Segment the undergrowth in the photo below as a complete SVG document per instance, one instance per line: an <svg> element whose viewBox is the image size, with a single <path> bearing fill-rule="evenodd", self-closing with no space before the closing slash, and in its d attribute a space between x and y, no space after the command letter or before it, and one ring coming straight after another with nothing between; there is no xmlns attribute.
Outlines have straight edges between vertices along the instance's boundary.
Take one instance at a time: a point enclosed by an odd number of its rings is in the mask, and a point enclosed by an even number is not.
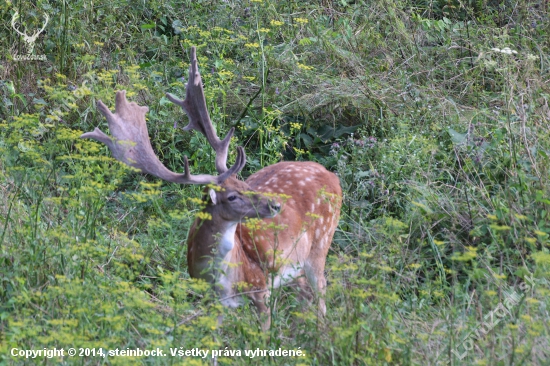
<svg viewBox="0 0 550 366"><path fill-rule="evenodd" d="M34 364L36 360L12 356L12 349L94 348L113 349L205 349L222 351L217 364L416 364L543 365L548 363L550 254L549 247L550 64L548 2L442 1L276 1L268 0L201 2L186 0L135 2L77 1L68 2L11 0L0 4L0 192L0 364ZM263 167L282 160L314 160L338 174L345 195L341 220L327 262L327 318L317 319L315 306L303 307L291 289L279 289L271 298L274 313L271 329L263 334L252 308L224 309L207 284L188 278L185 236L198 211L201 188L164 183L136 173L111 158L105 146L77 137L106 123L94 106L98 99L113 108L115 91L125 89L129 100L149 106L148 125L152 146L168 169L182 171L183 157L188 155L192 172L211 173L215 156L202 136L181 131L187 122L163 94L184 95L190 46L196 46L209 110L220 136L236 126L229 159L236 159L236 146L244 146L248 155L243 179ZM42 364L212 364L211 357L89 357L38 358ZM29 34L40 28L47 13L50 20L32 50L46 61L16 61L28 46L10 25L17 11L16 28ZM226 350L280 349L303 351L304 356L287 358L223 355ZM218 327L219 314L224 314L224 324Z"/></svg>

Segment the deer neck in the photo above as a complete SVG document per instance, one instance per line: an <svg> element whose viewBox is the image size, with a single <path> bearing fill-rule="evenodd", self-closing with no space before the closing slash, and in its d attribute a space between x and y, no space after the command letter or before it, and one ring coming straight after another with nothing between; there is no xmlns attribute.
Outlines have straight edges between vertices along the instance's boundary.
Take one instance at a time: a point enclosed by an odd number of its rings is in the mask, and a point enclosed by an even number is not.
<svg viewBox="0 0 550 366"><path fill-rule="evenodd" d="M216 240L217 252L217 256L221 258L226 258L228 259L230 252L234 250L235 244L235 235L237 223L228 223L219 233L220 237Z"/></svg>
<svg viewBox="0 0 550 366"><path fill-rule="evenodd" d="M192 277L201 278L213 284L224 306L236 307L242 304L242 298L233 295L235 294L233 284L238 282L242 276L241 272L242 268L234 264L239 262L239 242L236 243L235 234L238 222L230 222L222 220L214 215L212 215L213 219L195 223L201 226L196 230L194 239L188 245L192 245L190 255L192 263L190 270Z"/></svg>
<svg viewBox="0 0 550 366"><path fill-rule="evenodd" d="M228 270L228 264L234 262L235 252L235 234L238 222L224 221L207 207L204 211L212 214L212 219L198 222L198 228L194 235L192 254L194 265L194 277L203 278L210 282L218 282L221 274L229 275Z"/></svg>

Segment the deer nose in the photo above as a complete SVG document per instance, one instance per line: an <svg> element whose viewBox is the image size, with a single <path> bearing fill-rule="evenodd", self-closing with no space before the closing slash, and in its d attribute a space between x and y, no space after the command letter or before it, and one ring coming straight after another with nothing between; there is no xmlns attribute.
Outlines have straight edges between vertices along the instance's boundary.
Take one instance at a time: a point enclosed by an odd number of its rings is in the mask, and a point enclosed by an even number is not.
<svg viewBox="0 0 550 366"><path fill-rule="evenodd" d="M272 212L276 213L280 212L281 208L281 205L277 202L273 200L270 200L269 202L269 206Z"/></svg>

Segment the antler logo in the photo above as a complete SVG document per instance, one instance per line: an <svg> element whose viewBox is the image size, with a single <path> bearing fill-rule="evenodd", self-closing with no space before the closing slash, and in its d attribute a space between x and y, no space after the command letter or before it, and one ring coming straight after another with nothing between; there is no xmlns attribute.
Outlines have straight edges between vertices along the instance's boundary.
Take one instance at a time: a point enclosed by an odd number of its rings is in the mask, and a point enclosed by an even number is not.
<svg viewBox="0 0 550 366"><path fill-rule="evenodd" d="M12 27L18 34L22 36L26 44L27 52L26 56L16 55L15 58L17 60L31 60L35 59L40 60L45 60L45 55L35 56L32 55L34 49L35 43L38 37L44 30L49 21L49 17L46 13L44 16L45 21L43 27L39 30L35 32L31 37L24 32L22 32L16 27L16 23L19 18L19 13L16 11L13 16L11 22Z"/></svg>

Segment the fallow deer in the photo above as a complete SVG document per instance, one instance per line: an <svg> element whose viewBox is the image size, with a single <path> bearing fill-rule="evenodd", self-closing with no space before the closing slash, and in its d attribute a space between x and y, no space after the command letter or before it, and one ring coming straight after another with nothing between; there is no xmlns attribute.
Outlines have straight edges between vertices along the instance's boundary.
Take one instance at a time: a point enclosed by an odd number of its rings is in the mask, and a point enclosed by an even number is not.
<svg viewBox="0 0 550 366"><path fill-rule="evenodd" d="M97 128L92 132L85 133L80 137L94 139L107 145L116 159L166 181L187 184L216 184L208 190L208 201L201 219L197 218L191 228L187 240L189 274L195 278L202 278L214 284L224 306L234 307L242 305L244 296L249 296L263 318L262 327L265 331L270 325L270 313L266 303L272 289L294 280L302 291L308 292L307 281L318 297L318 313L325 316L326 308L324 299L326 283L324 272L325 262L339 218L342 195L338 177L316 162L281 162L264 168L252 175L244 182L237 179L236 174L244 167L246 160L244 149L238 146L235 164L228 169L226 164L229 144L235 129L233 127L222 141L217 136L208 113L201 79L197 64L195 47L190 52L191 61L185 101L167 94L169 100L182 107L190 121L184 130L196 130L204 135L216 153L215 165L219 175L190 175L187 157L184 157L184 174L177 174L167 169L154 154L149 138L145 118L148 108L126 100L125 91L117 91L114 114L99 100L96 107L107 119L112 138Z"/></svg>

